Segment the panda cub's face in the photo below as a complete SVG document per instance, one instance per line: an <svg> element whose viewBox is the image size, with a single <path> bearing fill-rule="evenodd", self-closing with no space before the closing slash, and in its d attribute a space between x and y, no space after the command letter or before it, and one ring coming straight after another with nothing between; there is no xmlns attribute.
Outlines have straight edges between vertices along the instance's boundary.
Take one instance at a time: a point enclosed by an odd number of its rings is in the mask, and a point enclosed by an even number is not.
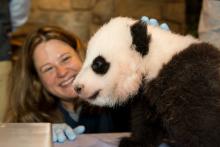
<svg viewBox="0 0 220 147"><path fill-rule="evenodd" d="M137 93L142 81L142 56L144 55L137 51L132 34L131 29L131 25L135 23L135 21L131 19L127 18L117 18L112 20L107 24L100 28L96 34L92 37L88 44L88 48L86 58L82 68L80 72L74 81L73 85L75 90L79 94L79 98L80 97L93 104L102 106L106 105L111 106L125 102L129 98Z"/></svg>

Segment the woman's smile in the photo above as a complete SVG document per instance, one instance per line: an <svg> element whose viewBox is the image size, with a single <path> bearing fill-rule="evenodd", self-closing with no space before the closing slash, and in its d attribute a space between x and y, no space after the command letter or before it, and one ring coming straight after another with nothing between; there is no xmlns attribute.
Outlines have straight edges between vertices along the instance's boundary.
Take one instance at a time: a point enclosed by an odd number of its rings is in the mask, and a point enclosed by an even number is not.
<svg viewBox="0 0 220 147"><path fill-rule="evenodd" d="M72 84L75 78L75 76L73 76L71 77L66 80L62 81L59 85L64 88L70 86L72 86Z"/></svg>

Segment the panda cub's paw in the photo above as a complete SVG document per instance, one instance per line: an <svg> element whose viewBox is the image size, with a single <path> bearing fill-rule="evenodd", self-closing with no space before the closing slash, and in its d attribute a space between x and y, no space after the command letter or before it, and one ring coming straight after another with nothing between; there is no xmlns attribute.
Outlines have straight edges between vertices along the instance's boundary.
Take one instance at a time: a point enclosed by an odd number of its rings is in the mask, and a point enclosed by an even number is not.
<svg viewBox="0 0 220 147"><path fill-rule="evenodd" d="M143 145L143 143L138 142L132 138L128 137L125 137L121 139L119 145L119 147L145 147L147 146Z"/></svg>

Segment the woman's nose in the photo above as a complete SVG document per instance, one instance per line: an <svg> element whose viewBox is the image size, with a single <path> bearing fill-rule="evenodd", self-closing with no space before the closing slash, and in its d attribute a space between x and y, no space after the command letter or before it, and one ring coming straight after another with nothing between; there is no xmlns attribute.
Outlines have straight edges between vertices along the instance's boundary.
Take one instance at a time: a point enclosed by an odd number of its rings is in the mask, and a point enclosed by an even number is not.
<svg viewBox="0 0 220 147"><path fill-rule="evenodd" d="M56 72L57 70L57 76L60 77L64 77L67 73L67 69L65 67L61 66L57 66Z"/></svg>

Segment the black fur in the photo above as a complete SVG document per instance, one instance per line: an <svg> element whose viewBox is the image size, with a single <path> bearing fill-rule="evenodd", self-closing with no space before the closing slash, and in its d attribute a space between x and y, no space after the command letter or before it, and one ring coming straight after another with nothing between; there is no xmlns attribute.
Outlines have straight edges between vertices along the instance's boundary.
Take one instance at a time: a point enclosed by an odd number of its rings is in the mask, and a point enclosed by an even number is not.
<svg viewBox="0 0 220 147"><path fill-rule="evenodd" d="M106 74L110 66L110 63L106 61L104 57L103 56L100 56L96 57L93 61L93 62L91 66L94 72L97 74L103 75Z"/></svg>
<svg viewBox="0 0 220 147"><path fill-rule="evenodd" d="M157 78L149 82L144 83L142 87L143 91L132 100L132 134L131 138L123 138L120 143L119 147L158 147L163 142L167 143L171 147L220 147L220 70L219 72L220 64L220 53L217 49L206 43L201 43L199 44L194 44L190 46L185 50L173 57L171 61L162 68Z"/></svg>
<svg viewBox="0 0 220 147"><path fill-rule="evenodd" d="M136 51L140 53L143 57L144 56L148 53L149 49L150 37L151 36L147 35L147 28L146 24L141 21L138 21L138 22L131 26L131 30L132 40L133 38L132 43L132 45L136 45L135 46Z"/></svg>

